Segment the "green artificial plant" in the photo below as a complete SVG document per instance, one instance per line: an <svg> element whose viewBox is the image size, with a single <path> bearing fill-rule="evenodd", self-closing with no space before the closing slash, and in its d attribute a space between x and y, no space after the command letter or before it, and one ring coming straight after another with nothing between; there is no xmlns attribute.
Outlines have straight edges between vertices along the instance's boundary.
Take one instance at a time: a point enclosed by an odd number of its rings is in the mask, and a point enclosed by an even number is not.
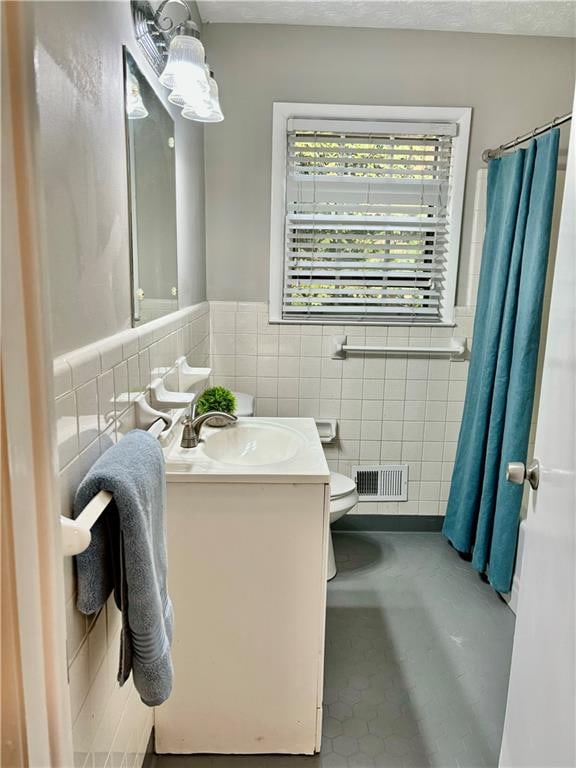
<svg viewBox="0 0 576 768"><path fill-rule="evenodd" d="M219 386L215 386L206 389L200 396L196 402L196 414L201 415L211 411L217 411L229 414L233 414L236 409L236 399L233 393L225 387Z"/></svg>

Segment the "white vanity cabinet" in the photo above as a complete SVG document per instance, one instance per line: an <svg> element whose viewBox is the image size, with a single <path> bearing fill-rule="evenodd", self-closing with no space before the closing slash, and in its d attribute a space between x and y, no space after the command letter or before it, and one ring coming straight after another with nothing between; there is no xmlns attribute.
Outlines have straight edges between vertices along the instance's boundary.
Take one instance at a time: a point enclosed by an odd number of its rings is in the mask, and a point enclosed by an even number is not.
<svg viewBox="0 0 576 768"><path fill-rule="evenodd" d="M156 752L161 753L307 753L319 751L321 732L327 556L329 529L329 473L312 420L269 419L262 423L298 423L307 439L295 460L263 466L208 465L200 453L193 469L171 471L168 458L168 535L169 591L174 604L175 622L173 647L174 685L170 699L155 711ZM178 463L186 457L176 449Z"/></svg>

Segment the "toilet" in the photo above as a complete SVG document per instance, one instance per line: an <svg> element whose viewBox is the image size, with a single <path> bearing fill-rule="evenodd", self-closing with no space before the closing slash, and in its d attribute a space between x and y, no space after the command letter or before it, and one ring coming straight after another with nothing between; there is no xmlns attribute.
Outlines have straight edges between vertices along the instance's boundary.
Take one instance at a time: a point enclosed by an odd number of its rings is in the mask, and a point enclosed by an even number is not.
<svg viewBox="0 0 576 768"><path fill-rule="evenodd" d="M336 472L330 472L330 525L338 520L351 510L358 503L358 495L355 483L351 478ZM241 417L250 417L254 415L254 396L240 392L234 392L236 403L235 415ZM333 579L337 572L332 537L330 533L328 560L327 580Z"/></svg>
<svg viewBox="0 0 576 768"><path fill-rule="evenodd" d="M338 520L351 510L358 503L358 495L355 483L351 478L336 472L330 472L330 525ZM328 560L327 580L331 580L337 574L332 537L330 533Z"/></svg>

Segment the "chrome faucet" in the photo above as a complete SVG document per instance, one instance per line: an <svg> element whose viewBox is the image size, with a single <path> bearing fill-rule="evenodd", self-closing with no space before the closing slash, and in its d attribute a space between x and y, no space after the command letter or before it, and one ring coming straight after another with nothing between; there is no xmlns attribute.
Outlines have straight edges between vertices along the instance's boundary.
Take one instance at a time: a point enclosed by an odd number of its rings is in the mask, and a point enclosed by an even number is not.
<svg viewBox="0 0 576 768"><path fill-rule="evenodd" d="M191 415L186 417L183 421L183 429L180 447L187 449L197 447L200 441L200 432L204 423L213 417L218 417L229 423L233 423L237 421L237 417L235 415L217 411L210 411L200 415L195 418Z"/></svg>

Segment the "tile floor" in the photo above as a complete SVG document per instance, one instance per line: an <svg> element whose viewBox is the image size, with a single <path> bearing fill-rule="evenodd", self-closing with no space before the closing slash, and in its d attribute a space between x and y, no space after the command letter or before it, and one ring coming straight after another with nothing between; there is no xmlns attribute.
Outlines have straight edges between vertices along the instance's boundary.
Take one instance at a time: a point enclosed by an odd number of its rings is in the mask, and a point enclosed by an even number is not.
<svg viewBox="0 0 576 768"><path fill-rule="evenodd" d="M514 614L438 534L368 532L335 534L335 545L339 574L329 585L325 679L324 739L321 754L312 757L262 756L155 757L154 768L419 768L427 765L437 768L497 768L514 628Z"/></svg>

